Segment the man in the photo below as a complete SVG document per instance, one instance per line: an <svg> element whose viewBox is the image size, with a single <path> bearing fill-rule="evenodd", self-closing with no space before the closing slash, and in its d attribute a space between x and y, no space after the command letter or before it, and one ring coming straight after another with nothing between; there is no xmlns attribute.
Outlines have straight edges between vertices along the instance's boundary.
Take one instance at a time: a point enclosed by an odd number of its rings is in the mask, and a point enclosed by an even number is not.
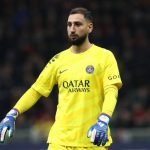
<svg viewBox="0 0 150 150"><path fill-rule="evenodd" d="M6 131L8 130L9 136L10 138L12 136L15 128L15 121L19 114L21 114L33 106L40 98L42 96L48 97L54 85L58 83L59 92L59 96L55 122L50 131L48 139L49 146L48 149L53 150L79 150L83 149L92 150L108 150L108 148L112 142L108 125L116 104L118 93L118 89L121 88L122 84L119 73L117 63L114 56L110 51L90 43L89 36L93 29L92 17L90 12L84 8L75 8L70 11L67 23L67 29L69 40L72 46L66 50L62 51L51 59L41 73L36 81L31 87L19 100L12 110L10 110L0 124L0 142L4 141Z"/></svg>

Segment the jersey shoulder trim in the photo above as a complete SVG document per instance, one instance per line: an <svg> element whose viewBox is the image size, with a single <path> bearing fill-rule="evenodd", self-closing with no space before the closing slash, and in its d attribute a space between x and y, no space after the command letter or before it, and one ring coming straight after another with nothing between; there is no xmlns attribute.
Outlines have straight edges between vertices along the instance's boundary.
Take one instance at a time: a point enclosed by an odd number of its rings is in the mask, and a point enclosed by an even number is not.
<svg viewBox="0 0 150 150"><path fill-rule="evenodd" d="M65 49L67 50L64 50L56 54L50 59L48 63L50 64L56 61L57 60L61 59L67 52L69 49Z"/></svg>

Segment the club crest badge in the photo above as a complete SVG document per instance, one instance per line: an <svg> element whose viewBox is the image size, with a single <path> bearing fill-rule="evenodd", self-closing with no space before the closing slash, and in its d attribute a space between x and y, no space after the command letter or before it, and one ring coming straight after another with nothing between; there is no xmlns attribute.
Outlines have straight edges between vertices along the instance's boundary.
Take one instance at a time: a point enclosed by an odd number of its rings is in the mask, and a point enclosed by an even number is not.
<svg viewBox="0 0 150 150"><path fill-rule="evenodd" d="M88 74L92 74L94 71L94 67L91 65L90 65L86 67L86 71Z"/></svg>

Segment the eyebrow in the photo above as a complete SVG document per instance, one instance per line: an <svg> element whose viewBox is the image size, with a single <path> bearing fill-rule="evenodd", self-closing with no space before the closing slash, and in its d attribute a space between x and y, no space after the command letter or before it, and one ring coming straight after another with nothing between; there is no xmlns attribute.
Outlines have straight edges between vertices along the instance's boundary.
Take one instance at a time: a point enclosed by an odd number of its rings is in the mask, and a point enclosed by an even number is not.
<svg viewBox="0 0 150 150"><path fill-rule="evenodd" d="M67 21L67 23L81 23L82 25L82 22L80 21Z"/></svg>

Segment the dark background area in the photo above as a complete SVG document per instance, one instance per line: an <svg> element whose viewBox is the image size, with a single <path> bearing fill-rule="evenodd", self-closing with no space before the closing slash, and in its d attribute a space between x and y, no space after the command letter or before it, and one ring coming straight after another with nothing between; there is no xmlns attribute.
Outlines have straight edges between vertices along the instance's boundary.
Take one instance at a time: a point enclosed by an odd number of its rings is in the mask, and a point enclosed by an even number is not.
<svg viewBox="0 0 150 150"><path fill-rule="evenodd" d="M87 8L92 11L94 19L94 30L91 36L91 42L108 49L112 51L117 59L124 86L120 91L117 106L111 121L111 128L117 129L150 128L150 78L149 80L150 72L150 8L150 0L127 0L123 1L117 0L80 0L82 1L72 0L67 1L63 0L1 0L0 5L0 119L2 120L6 114L15 104L22 95L34 82L46 64L54 55L68 47L66 29L66 23L68 14L72 8L81 6ZM56 86L48 98L43 98L32 108L18 118L16 128L23 130L39 127L45 123L46 125L50 122L53 122L57 103L57 87Z"/></svg>

